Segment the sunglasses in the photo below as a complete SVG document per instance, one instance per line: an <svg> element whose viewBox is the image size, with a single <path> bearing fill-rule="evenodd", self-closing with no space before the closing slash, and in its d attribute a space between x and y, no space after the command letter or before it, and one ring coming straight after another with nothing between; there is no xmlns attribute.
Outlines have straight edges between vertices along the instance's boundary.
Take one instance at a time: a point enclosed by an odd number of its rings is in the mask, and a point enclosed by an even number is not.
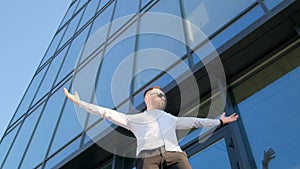
<svg viewBox="0 0 300 169"><path fill-rule="evenodd" d="M162 93L156 92L154 93L149 93L150 95L154 95L155 94L160 98L164 97L166 100L166 95Z"/></svg>

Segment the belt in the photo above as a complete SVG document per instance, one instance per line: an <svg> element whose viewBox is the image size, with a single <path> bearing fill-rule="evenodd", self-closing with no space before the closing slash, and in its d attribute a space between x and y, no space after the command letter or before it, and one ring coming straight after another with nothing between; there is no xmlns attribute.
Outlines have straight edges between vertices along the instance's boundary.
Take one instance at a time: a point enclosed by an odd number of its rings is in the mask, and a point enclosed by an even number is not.
<svg viewBox="0 0 300 169"><path fill-rule="evenodd" d="M164 153L165 151L166 153L165 147L163 146L161 147L160 147L150 150L143 150L139 153L138 157L143 158L152 156L156 155L160 155Z"/></svg>

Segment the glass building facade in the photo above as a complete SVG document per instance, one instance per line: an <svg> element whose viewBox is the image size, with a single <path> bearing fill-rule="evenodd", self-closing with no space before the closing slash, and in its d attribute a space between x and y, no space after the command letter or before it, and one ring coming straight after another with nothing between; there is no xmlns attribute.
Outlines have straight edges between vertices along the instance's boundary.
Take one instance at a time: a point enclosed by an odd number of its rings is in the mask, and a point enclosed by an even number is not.
<svg viewBox="0 0 300 169"><path fill-rule="evenodd" d="M300 66L300 2L295 0L231 0L227 1L205 0L192 1L188 0L73 0L32 79L8 126L0 143L0 168L6 169L17 168L73 168L130 169L134 168L134 158L115 155L98 146L95 141L104 142L112 138L110 124L100 118L81 111L65 98L63 88L71 90L78 89L83 100L121 111L127 114L137 109L141 111L146 107L143 103L143 91L150 86L160 85L168 97L167 111L175 115L179 109L186 111L186 115L195 114L199 117L206 117L214 100L215 95L210 91L211 84L203 60L214 51L207 50L207 43L212 44L217 52L224 69L226 80L225 110L227 114L237 113L241 116L237 122L217 128L211 134L210 130L196 129L183 134L178 132L179 142L183 150L187 152L192 168L220 168L249 169L262 168L261 162L265 151L271 148L275 150L276 156L270 163L269 168L275 169L288 168L300 168L299 154L300 150L298 145L300 138L297 124L300 120ZM152 33L142 33L149 27L163 31L170 23L162 24L155 20L150 24L146 21L147 13L163 13L182 18L187 22L180 22L177 35L183 37L184 41ZM162 57L149 56L148 49L160 49L160 54L177 56L177 60L169 60ZM162 69L151 68L137 73L142 65L153 60L163 65ZM129 85L111 90L114 81L122 83L123 79L130 78ZM206 35L209 42L198 37L189 25L194 25ZM117 79L113 78L116 71L125 59L127 65L121 70L125 73ZM199 97L193 98L193 88L196 84L199 88ZM118 127L114 127L115 132L130 135ZM130 153L135 146L125 145L128 149L124 151ZM187 100L182 101L180 95L190 95ZM90 72L95 72L95 79L89 79ZM190 78L194 78L196 83L190 84ZM92 84L88 89L83 89L86 84ZM112 95L117 92L117 99ZM126 35L135 32L131 37ZM121 18L120 22L112 22ZM154 50L149 54L156 54ZM209 115L216 118L216 114Z"/></svg>

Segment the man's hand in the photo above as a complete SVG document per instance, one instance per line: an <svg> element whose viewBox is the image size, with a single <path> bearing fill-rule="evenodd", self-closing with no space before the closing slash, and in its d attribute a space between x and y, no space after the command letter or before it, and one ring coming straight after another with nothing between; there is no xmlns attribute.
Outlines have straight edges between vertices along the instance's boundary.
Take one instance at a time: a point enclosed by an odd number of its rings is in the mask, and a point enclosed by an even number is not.
<svg viewBox="0 0 300 169"><path fill-rule="evenodd" d="M225 111L221 116L221 118L219 118L223 121L223 125L224 124L236 121L239 117L236 113L234 113L231 115L227 117L225 115Z"/></svg>
<svg viewBox="0 0 300 169"><path fill-rule="evenodd" d="M264 158L262 162L264 166L268 166L269 162L273 159L275 158L275 151L271 148L270 148L266 151L264 151Z"/></svg>
<svg viewBox="0 0 300 169"><path fill-rule="evenodd" d="M77 92L74 92L74 95L70 94L66 88L64 88L64 92L67 98L73 102L77 105L79 105L80 99L80 98Z"/></svg>

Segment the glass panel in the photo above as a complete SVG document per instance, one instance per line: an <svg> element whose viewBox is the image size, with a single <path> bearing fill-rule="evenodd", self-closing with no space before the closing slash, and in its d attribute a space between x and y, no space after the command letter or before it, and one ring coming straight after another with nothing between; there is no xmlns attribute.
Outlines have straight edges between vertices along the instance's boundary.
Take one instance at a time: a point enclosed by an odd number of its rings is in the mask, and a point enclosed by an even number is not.
<svg viewBox="0 0 300 169"><path fill-rule="evenodd" d="M44 160L50 141L51 138L57 122L59 114L61 113L63 101L66 98L62 89L60 89L50 97L44 110L41 118L39 121L38 125L31 142L26 153L22 163L21 168L32 168L36 166ZM65 86L68 88L68 85Z"/></svg>
<svg viewBox="0 0 300 169"><path fill-rule="evenodd" d="M236 100L245 129L252 151L255 161L258 167L261 167L261 161L263 160L264 152L271 148L276 151L276 158L271 161L268 168L298 168L300 165L298 158L297 158L300 151L298 144L300 140L297 127L295 127L300 119L299 117L300 75L300 56L299 58L300 47L298 46L284 56L278 59L267 67L254 75L233 89L234 96Z"/></svg>
<svg viewBox="0 0 300 169"><path fill-rule="evenodd" d="M33 79L22 100L13 118L12 123L16 121L19 118L25 113L26 113L30 105L33 100L33 98L38 88L43 77L45 72L46 72L47 68L47 67L43 68Z"/></svg>
<svg viewBox="0 0 300 169"><path fill-rule="evenodd" d="M62 22L61 21L61 26L60 27L66 23L72 16L74 12L75 8L76 8L79 1L79 0L76 1L78 2L73 3L71 7L69 7L69 8Z"/></svg>
<svg viewBox="0 0 300 169"><path fill-rule="evenodd" d="M56 131L54 139L52 143L50 151L50 155L51 155L67 143L81 132L83 131L83 126L82 128L77 118L77 115L75 111L74 110L74 105L71 101L67 100L64 110L58 125L57 131Z"/></svg>
<svg viewBox="0 0 300 169"><path fill-rule="evenodd" d="M135 91L145 84L150 81L156 76L160 73L167 70L171 65L180 60L180 59L186 52L186 48L184 44L176 40L166 36L160 35L148 34L144 34L139 36L139 41L138 48L139 52L137 52L136 62L136 66L135 70L139 71L144 68L148 69L142 73L138 74L138 75L135 79L135 88L134 86Z"/></svg>
<svg viewBox="0 0 300 169"><path fill-rule="evenodd" d="M136 54L136 68L135 68L137 76L135 77L134 90L135 91L145 84L150 81L161 72L166 71L167 68L176 62L180 60L186 53L186 48L183 28L182 21L179 17L175 17L170 15L162 14L156 14L146 15L148 14L141 16L140 29L140 34L138 38L138 51ZM179 1L171 0L164 1L160 1L149 11L154 12L159 12L168 13L173 15L180 16ZM154 18L156 27L152 27ZM144 69L143 73L139 72Z"/></svg>
<svg viewBox="0 0 300 169"><path fill-rule="evenodd" d="M116 5L113 21L114 21L111 28L110 33L110 35L114 34L115 32L116 31L124 25L132 16L138 12L139 5L139 1L137 0L117 0ZM129 4L131 5L128 5ZM120 19L121 18L123 19Z"/></svg>
<svg viewBox="0 0 300 169"><path fill-rule="evenodd" d="M97 39L99 39L97 45L98 46L99 46L103 43L106 38L108 29L108 26L105 24L108 24L111 20L112 13L114 5L115 0L114 2L109 5L98 17L94 20L92 29L90 33L91 36L93 36L96 31L101 30L101 35L97 34L98 35Z"/></svg>
<svg viewBox="0 0 300 169"><path fill-rule="evenodd" d="M142 8L150 2L153 0L141 0L141 8Z"/></svg>
<svg viewBox="0 0 300 169"><path fill-rule="evenodd" d="M263 159L264 152L271 148L276 151L276 158L271 161L269 167L273 169L290 168L298 168L300 164L298 156L300 152L298 145L300 141L300 137L297 127L300 119L299 112L300 106L299 101L300 97L300 66L257 92L241 102L238 105L249 141L257 166L261 166L261 162Z"/></svg>
<svg viewBox="0 0 300 169"><path fill-rule="evenodd" d="M158 1L158 3L154 5L155 6L151 8L150 11L151 12L165 13L173 15L180 17L181 17L179 2L179 0L165 0L161 1Z"/></svg>
<svg viewBox="0 0 300 169"><path fill-rule="evenodd" d="M82 7L88 0L80 0L79 4L78 4L76 9L75 12L79 11Z"/></svg>
<svg viewBox="0 0 300 169"><path fill-rule="evenodd" d="M68 156L74 152L79 149L80 141L81 141L81 137L78 138L74 141L65 147L46 162L45 169L56 168L55 166L65 159L65 158L70 157Z"/></svg>
<svg viewBox="0 0 300 169"><path fill-rule="evenodd" d="M80 22L79 27L80 28L89 20L94 16L98 6L99 0L93 0L91 1L90 1L86 8L82 18Z"/></svg>
<svg viewBox="0 0 300 169"><path fill-rule="evenodd" d="M261 6L258 5L252 9L248 12L242 16L236 21L230 25L224 30L214 37L211 41L215 48L217 48L219 47L235 36L240 32L253 23L258 19L265 14Z"/></svg>
<svg viewBox="0 0 300 169"><path fill-rule="evenodd" d="M18 126L4 137L2 138L0 146L0 167L2 168L3 161L6 156L9 149L12 144L13 140L14 139L17 132L20 126L19 124Z"/></svg>
<svg viewBox="0 0 300 169"><path fill-rule="evenodd" d="M24 153L26 147L31 136L33 132L33 130L39 116L43 106L40 106L40 107L28 116L25 120L20 130L9 154L9 155L6 160L4 166L1 167L6 168L18 168L19 163L21 160L21 158Z"/></svg>
<svg viewBox="0 0 300 169"><path fill-rule="evenodd" d="M273 9L275 7L280 3L284 1L285 0L263 0L264 3L269 10Z"/></svg>
<svg viewBox="0 0 300 169"><path fill-rule="evenodd" d="M64 57L63 56L65 55L66 49L65 49L51 61L50 66L47 71L45 76L39 89L37 95L36 95L33 103L37 102L40 99L47 93L51 90L53 84L56 77L57 77L58 71L62 62Z"/></svg>
<svg viewBox="0 0 300 169"><path fill-rule="evenodd" d="M49 58L54 55L55 52L58 47L59 44L65 31L66 27L65 27L57 34L56 34L47 50L47 51L43 59L41 64L40 65L40 66L44 64L47 60L48 61Z"/></svg>
<svg viewBox="0 0 300 169"><path fill-rule="evenodd" d="M230 163L226 147L225 140L223 139L215 143L207 148L196 154L190 157L189 160L190 163L193 168L200 168L219 169L231 169Z"/></svg>
<svg viewBox="0 0 300 169"><path fill-rule="evenodd" d="M78 35L72 42L71 46L64 60L64 62L60 71L57 82L61 81L64 78L76 67L76 61L78 61L80 54L86 40L87 36L90 26L89 26Z"/></svg>
<svg viewBox="0 0 300 169"><path fill-rule="evenodd" d="M104 8L105 5L109 3L108 2L111 0L101 0L101 1L98 8L97 12L101 10L103 8ZM106 9L105 8L105 10L106 10Z"/></svg>
<svg viewBox="0 0 300 169"><path fill-rule="evenodd" d="M183 60L185 61L180 61L179 63L175 65L165 73L159 77L154 81L145 87L146 90L148 87L159 86L162 88L166 87L166 86L171 84L173 82L174 86L180 83L184 79L179 79L177 78L185 72L189 70L188 64L186 63L187 59ZM154 72L156 71L157 75L160 71L159 70L149 69L144 72L142 72L136 76L134 80L135 84L135 90L136 90L143 86L148 82L151 80L146 78L154 77ZM134 100L133 103L135 107L136 108L142 104L144 103L144 99L143 92L139 92L138 94L134 96ZM164 90L165 93L169 91L165 90ZM166 65L168 63L162 62Z"/></svg>
<svg viewBox="0 0 300 169"><path fill-rule="evenodd" d="M227 1L207 0L201 0L199 1L182 1L186 18L190 23L197 27L197 29L200 29L200 33L199 30L193 29L192 30L188 23L189 37L190 44L193 48L203 40L202 34L209 36L229 21L238 15L242 11L256 1L252 0L231 0Z"/></svg>
<svg viewBox="0 0 300 169"><path fill-rule="evenodd" d="M74 34L77 29L78 25L79 22L83 13L83 10L82 10L72 19L67 28L66 33L65 33L61 43L60 42L60 47L64 45Z"/></svg>
<svg viewBox="0 0 300 169"><path fill-rule="evenodd" d="M96 79L98 69L101 62L101 54L94 58L86 65L76 73L73 79L72 92L77 91L81 99L87 102L91 102L94 92L95 79ZM76 111L78 119L79 120L80 120L81 125L84 126L86 122L87 116L88 118L88 113L82 109L77 106L75 106Z"/></svg>
<svg viewBox="0 0 300 169"><path fill-rule="evenodd" d="M134 53L135 41L135 36L123 40L115 45L108 45L106 53L104 56L103 62L99 70L100 72L99 76L96 83L96 94L97 100L100 105L105 107L112 108L116 106L129 97L130 92L129 88L132 78L133 61L133 57L128 57Z"/></svg>

